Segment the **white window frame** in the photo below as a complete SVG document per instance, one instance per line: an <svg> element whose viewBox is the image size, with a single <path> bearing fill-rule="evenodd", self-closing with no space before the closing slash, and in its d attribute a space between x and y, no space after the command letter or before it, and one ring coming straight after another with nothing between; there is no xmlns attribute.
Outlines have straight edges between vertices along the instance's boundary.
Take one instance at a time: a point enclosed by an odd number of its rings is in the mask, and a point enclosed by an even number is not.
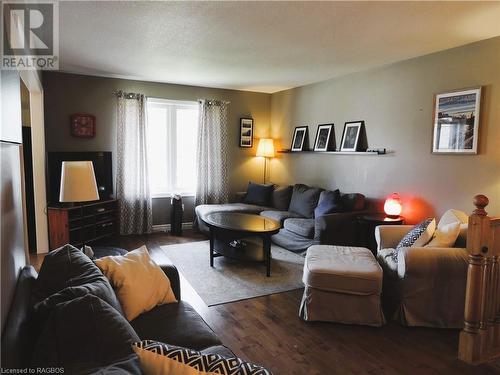
<svg viewBox="0 0 500 375"><path fill-rule="evenodd" d="M149 116L149 112L148 110L150 106L157 106L162 108L166 105L175 106L176 108L195 109L199 109L198 102L196 101L189 101L173 100L158 98L152 98L148 97L146 105L146 115ZM175 187L174 183L177 170L176 155L177 157L177 146L176 142L171 142L167 144L169 165L167 165L167 186ZM175 112L172 108L168 108L167 112L167 116L170 116L170 122L176 125L167 127L167 139L177 139L177 126ZM151 194L152 198L170 198L175 194L179 194L183 197L195 197L195 191L176 191L174 192L154 192Z"/></svg>

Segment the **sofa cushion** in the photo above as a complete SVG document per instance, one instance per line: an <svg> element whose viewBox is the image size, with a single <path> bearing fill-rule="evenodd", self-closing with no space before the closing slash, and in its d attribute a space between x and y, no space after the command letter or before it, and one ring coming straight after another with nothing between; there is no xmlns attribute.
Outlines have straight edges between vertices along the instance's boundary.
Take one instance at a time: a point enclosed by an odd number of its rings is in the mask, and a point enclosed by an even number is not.
<svg viewBox="0 0 500 375"><path fill-rule="evenodd" d="M85 371L79 375L89 374L87 375L143 375L139 358L135 353L127 357L118 360L105 366L99 367Z"/></svg>
<svg viewBox="0 0 500 375"><path fill-rule="evenodd" d="M261 211L260 215L274 220L280 222L280 223L283 228L283 224L285 220L285 219L292 218L300 218L300 215L287 211Z"/></svg>
<svg viewBox="0 0 500 375"><path fill-rule="evenodd" d="M314 210L318 203L319 196L322 190L323 189L311 187L301 184L296 184L293 189L292 197L290 202L289 211L300 215L307 218L314 218Z"/></svg>
<svg viewBox="0 0 500 375"><path fill-rule="evenodd" d="M271 375L271 372L262 367L236 357L228 358L215 354L206 355L194 350L150 340L145 340L133 344L134 350L140 359L141 365L146 375L168 375L172 374L181 375L188 375L232 374L265 375Z"/></svg>
<svg viewBox="0 0 500 375"><path fill-rule="evenodd" d="M249 181L246 194L243 200L243 203L252 204L260 206L266 206L270 205L271 199L271 195L274 189L274 185L270 184L271 185L253 183Z"/></svg>
<svg viewBox="0 0 500 375"><path fill-rule="evenodd" d="M315 210L315 217L319 217L331 213L342 212L341 197L339 189L335 189L337 190L331 191L324 190L320 193L318 204Z"/></svg>
<svg viewBox="0 0 500 375"><path fill-rule="evenodd" d="M285 186L275 186L274 190L271 197L271 205L278 210L288 211L289 206L293 191L293 186L289 185Z"/></svg>
<svg viewBox="0 0 500 375"><path fill-rule="evenodd" d="M168 278L159 266L152 260L146 247L142 246L141 248L129 252L123 256L110 256L95 260L96 264L111 281L115 289L124 311L126 317L129 321L161 304L177 302Z"/></svg>
<svg viewBox="0 0 500 375"><path fill-rule="evenodd" d="M346 194L341 194L341 205L343 209L343 211L347 212L358 211L363 210L365 207L365 200L366 200L364 195L359 193L348 193Z"/></svg>
<svg viewBox="0 0 500 375"><path fill-rule="evenodd" d="M241 213L258 214L265 210L275 210L271 207L267 207L242 203L230 203L226 204L212 204L202 205L196 206L195 211L198 217L202 219L207 215L211 213L218 212L232 212Z"/></svg>
<svg viewBox="0 0 500 375"><path fill-rule="evenodd" d="M141 339L149 339L164 342L168 342L174 345L182 346L200 350L217 345L221 345L220 341L211 329L190 305L186 302L180 301L179 303L162 305L150 311L139 316L130 323Z"/></svg>
<svg viewBox="0 0 500 375"><path fill-rule="evenodd" d="M70 245L66 245L58 249L49 252L45 257L33 289L33 300L38 319L48 316L50 309L59 303L89 294L93 294L105 301L121 313L123 313L121 306L108 280L94 263L82 251Z"/></svg>
<svg viewBox="0 0 500 375"><path fill-rule="evenodd" d="M322 290L351 294L365 295L374 294L380 294L382 287L382 269L370 250L362 247L351 247L324 245L314 245L309 248L307 254L304 268L303 281L305 285Z"/></svg>
<svg viewBox="0 0 500 375"><path fill-rule="evenodd" d="M137 335L125 318L106 302L93 295L89 295L55 305L37 342L31 364L36 367L64 367L66 373L76 374L84 370L108 365L133 354L131 344L139 339Z"/></svg>
<svg viewBox="0 0 500 375"><path fill-rule="evenodd" d="M284 226L285 229L291 232L307 238L313 238L315 231L315 219L293 218L285 219Z"/></svg>

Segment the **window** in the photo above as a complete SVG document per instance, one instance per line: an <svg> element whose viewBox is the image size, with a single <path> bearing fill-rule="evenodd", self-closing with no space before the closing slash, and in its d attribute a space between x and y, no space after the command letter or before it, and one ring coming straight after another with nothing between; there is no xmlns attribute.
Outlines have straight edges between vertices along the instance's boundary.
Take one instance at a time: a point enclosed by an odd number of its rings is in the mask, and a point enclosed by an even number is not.
<svg viewBox="0 0 500 375"><path fill-rule="evenodd" d="M153 197L168 196L172 194L194 195L196 188L196 156L198 121L198 102L173 101L160 99L148 99L147 104L148 137L147 142L149 157L150 188Z"/></svg>

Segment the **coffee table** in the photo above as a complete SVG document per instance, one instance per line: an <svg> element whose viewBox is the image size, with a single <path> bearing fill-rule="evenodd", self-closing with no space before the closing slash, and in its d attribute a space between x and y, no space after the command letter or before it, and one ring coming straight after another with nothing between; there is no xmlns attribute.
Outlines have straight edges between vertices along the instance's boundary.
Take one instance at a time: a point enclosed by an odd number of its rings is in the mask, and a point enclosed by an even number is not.
<svg viewBox="0 0 500 375"><path fill-rule="evenodd" d="M266 267L266 275L270 277L271 255L271 236L279 232L280 228L280 223L276 221L259 215L227 212L219 212L206 215L203 220L208 226L210 230L210 266L213 267L213 260L215 257L224 256L246 261L256 261L265 263Z"/></svg>

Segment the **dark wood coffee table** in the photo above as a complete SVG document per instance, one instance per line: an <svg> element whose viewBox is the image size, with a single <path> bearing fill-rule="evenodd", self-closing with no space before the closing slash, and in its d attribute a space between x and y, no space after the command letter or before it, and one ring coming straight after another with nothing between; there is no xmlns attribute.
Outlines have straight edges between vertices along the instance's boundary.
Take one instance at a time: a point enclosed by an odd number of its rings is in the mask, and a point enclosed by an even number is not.
<svg viewBox="0 0 500 375"><path fill-rule="evenodd" d="M202 219L210 227L210 266L213 267L213 260L215 257L224 256L247 261L259 261L266 264L266 275L270 277L271 255L271 236L279 232L280 228L280 223L274 220L266 218L262 216L251 214L218 212L209 214Z"/></svg>

